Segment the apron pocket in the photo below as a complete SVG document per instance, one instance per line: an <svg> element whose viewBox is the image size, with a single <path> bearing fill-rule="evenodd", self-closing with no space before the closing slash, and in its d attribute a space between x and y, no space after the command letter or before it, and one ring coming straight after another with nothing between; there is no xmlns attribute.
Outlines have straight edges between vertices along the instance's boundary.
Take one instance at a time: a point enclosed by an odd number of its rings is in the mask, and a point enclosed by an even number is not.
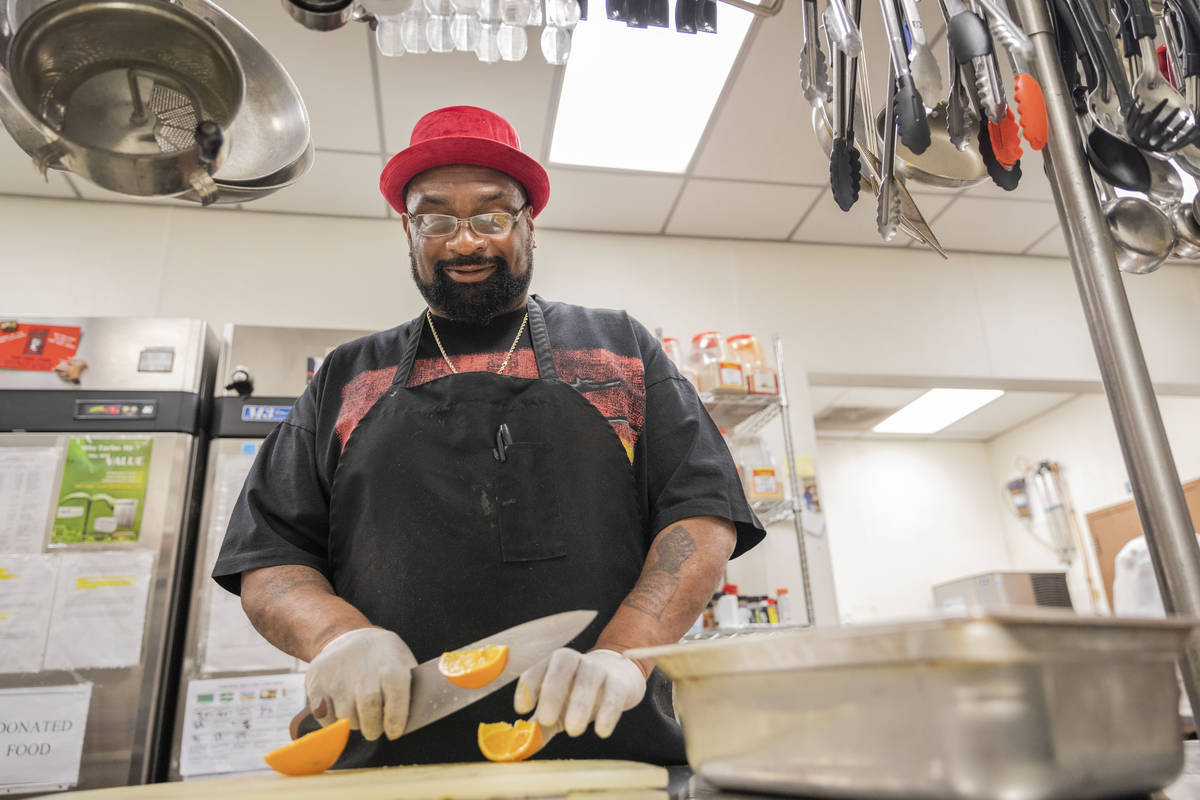
<svg viewBox="0 0 1200 800"><path fill-rule="evenodd" d="M504 562L526 562L566 556L566 541L561 518L561 497L551 449L549 443L515 442L506 447L506 461L499 464L496 487L502 557Z"/></svg>

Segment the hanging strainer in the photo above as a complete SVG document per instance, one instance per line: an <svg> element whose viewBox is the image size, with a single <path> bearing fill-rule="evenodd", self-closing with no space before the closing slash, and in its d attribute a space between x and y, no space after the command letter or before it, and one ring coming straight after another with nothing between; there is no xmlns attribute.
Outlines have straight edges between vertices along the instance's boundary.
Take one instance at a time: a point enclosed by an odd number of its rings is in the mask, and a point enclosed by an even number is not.
<svg viewBox="0 0 1200 800"><path fill-rule="evenodd" d="M48 141L33 157L40 168L64 167L110 190L132 195L166 196L195 191L203 199L216 197L212 176L229 148L226 135L243 99L243 75L237 57L224 38L208 23L168 0L58 0L35 11L17 29L8 55L12 86L22 107L45 133Z"/></svg>

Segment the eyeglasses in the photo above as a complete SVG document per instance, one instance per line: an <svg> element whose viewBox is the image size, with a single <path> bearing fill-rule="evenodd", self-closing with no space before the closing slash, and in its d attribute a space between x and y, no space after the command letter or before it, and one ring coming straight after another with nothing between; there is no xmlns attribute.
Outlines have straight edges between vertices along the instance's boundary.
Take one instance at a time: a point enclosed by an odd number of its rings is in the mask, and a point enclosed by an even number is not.
<svg viewBox="0 0 1200 800"><path fill-rule="evenodd" d="M525 206L514 214L507 212L492 212L474 215L468 218L458 218L452 215L440 214L417 214L408 216L417 233L426 237L442 238L456 234L461 224L465 221L474 233L481 236L496 237L508 235L518 220L529 206Z"/></svg>

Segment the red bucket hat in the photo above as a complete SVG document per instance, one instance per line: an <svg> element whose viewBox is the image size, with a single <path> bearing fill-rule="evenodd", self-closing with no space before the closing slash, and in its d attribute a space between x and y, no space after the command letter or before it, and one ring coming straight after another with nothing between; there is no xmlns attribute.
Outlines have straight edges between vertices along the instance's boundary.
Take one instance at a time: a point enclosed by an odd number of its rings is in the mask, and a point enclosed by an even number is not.
<svg viewBox="0 0 1200 800"><path fill-rule="evenodd" d="M520 143L514 128L500 116L488 110L471 106L452 106L433 111L422 117L414 126L409 146L392 157L381 173L380 189L389 204L398 212L407 213L404 197L406 185L419 173L438 166L465 164L489 167L508 174L523 185L534 217L542 211L549 199L549 177L540 164L520 150Z"/></svg>

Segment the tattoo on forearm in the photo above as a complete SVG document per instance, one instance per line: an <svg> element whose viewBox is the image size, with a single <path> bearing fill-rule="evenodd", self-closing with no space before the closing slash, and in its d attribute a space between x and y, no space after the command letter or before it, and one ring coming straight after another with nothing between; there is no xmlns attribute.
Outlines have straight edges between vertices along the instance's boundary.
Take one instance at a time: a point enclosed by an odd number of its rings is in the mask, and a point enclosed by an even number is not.
<svg viewBox="0 0 1200 800"><path fill-rule="evenodd" d="M633 590L622 604L660 620L662 615L669 604L680 582L680 574L683 564L698 550L695 541L687 529L680 525L675 525L654 544L652 551L653 562L649 564Z"/></svg>

